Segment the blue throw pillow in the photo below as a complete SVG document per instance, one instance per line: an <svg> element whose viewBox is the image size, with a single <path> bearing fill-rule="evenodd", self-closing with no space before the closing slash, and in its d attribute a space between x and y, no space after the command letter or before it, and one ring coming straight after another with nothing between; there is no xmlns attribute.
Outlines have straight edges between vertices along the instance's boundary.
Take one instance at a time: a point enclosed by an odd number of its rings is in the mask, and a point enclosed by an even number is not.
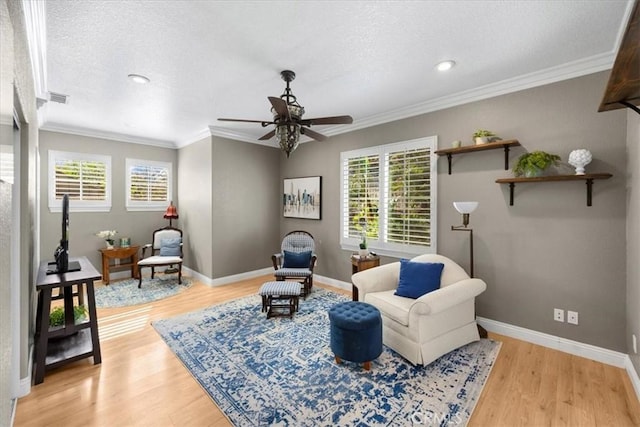
<svg viewBox="0 0 640 427"><path fill-rule="evenodd" d="M440 282L444 264L440 263L433 263L413 262L405 259L401 259L400 273L398 287L394 294L400 296L414 299L440 288Z"/></svg>
<svg viewBox="0 0 640 427"><path fill-rule="evenodd" d="M172 238L170 239L161 239L160 256L181 256L181 238Z"/></svg>
<svg viewBox="0 0 640 427"><path fill-rule="evenodd" d="M312 253L311 251L299 252L291 252L284 250L284 257L283 268L309 268L310 264Z"/></svg>

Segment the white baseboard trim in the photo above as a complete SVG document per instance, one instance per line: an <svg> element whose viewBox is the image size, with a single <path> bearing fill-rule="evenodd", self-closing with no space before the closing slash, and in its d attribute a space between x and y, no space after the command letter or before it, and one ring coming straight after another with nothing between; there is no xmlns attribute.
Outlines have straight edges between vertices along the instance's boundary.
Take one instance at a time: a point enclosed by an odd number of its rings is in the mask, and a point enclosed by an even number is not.
<svg viewBox="0 0 640 427"><path fill-rule="evenodd" d="M334 279L316 274L314 274L314 282L319 282L323 284L341 289L351 291L352 289L352 285L350 282L346 282Z"/></svg>
<svg viewBox="0 0 640 427"><path fill-rule="evenodd" d="M218 286L262 276L273 273L273 267L267 267L262 269L214 279L208 277L192 269L183 266L183 274L186 274L195 279L209 286Z"/></svg>
<svg viewBox="0 0 640 427"><path fill-rule="evenodd" d="M621 368L625 368L626 364L627 354L563 338L540 332L528 329L481 317L477 317L477 322L488 331L518 339L578 356Z"/></svg>
<svg viewBox="0 0 640 427"><path fill-rule="evenodd" d="M33 363L34 351L34 345L31 345L29 351L28 365L28 369L27 376L19 380L18 398L24 397L29 394L31 390L32 378Z"/></svg>
<svg viewBox="0 0 640 427"><path fill-rule="evenodd" d="M640 402L640 377L633 364L629 356L626 354L625 363L625 368L631 382L636 393L638 399Z"/></svg>

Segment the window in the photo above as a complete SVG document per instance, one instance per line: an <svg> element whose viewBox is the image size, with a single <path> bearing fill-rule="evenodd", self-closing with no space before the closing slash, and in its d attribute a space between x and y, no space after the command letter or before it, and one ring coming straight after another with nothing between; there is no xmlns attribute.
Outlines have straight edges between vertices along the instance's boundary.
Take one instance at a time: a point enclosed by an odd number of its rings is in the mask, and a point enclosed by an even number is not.
<svg viewBox="0 0 640 427"><path fill-rule="evenodd" d="M436 252L436 218L437 160L433 153L437 145L437 136L367 148L341 153L341 248L350 250L357 249L365 234L368 248L381 254L393 256L408 256L419 254Z"/></svg>
<svg viewBox="0 0 640 427"><path fill-rule="evenodd" d="M53 212L61 212L61 199L64 194L69 194L69 205L71 211L109 211L111 207L111 157L107 156L49 150L48 154L49 160L48 176L49 180L49 209Z"/></svg>
<svg viewBox="0 0 640 427"><path fill-rule="evenodd" d="M172 185L172 163L133 159L126 159L126 170L127 176L126 187L127 197L126 204L127 210L151 210L164 211L167 207L172 199L172 195L171 191Z"/></svg>

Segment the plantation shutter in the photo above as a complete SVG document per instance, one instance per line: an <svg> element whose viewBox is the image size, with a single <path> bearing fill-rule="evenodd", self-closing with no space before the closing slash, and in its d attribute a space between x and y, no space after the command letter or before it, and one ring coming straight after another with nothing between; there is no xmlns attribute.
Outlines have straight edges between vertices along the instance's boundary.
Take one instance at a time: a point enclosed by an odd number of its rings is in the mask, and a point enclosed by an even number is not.
<svg viewBox="0 0 640 427"><path fill-rule="evenodd" d="M385 216L386 220L385 229L385 241L408 245L431 246L431 184L430 180L431 168L430 160L431 154L429 148L420 148L386 152L385 157Z"/></svg>
<svg viewBox="0 0 640 427"><path fill-rule="evenodd" d="M367 236L373 239L378 239L379 180L380 168L380 155L372 155L346 158L343 163L343 198L348 202L343 204L343 236L361 238L362 230L361 221L367 220Z"/></svg>
<svg viewBox="0 0 640 427"><path fill-rule="evenodd" d="M131 168L130 185L130 195L132 201L141 202L169 202L168 197L168 168L148 165L137 165Z"/></svg>
<svg viewBox="0 0 640 427"><path fill-rule="evenodd" d="M83 201L107 201L107 166L104 162L85 160L75 160L60 158L55 159L55 169L54 174L55 184L55 199L62 199L63 194L68 194L70 200Z"/></svg>

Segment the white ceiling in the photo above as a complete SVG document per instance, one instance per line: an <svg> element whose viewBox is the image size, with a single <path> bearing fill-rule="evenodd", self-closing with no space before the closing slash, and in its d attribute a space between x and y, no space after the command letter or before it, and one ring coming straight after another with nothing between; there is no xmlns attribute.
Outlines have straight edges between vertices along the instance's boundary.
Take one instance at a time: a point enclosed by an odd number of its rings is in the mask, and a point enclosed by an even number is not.
<svg viewBox="0 0 640 427"><path fill-rule="evenodd" d="M278 73L284 69L294 70L297 76L290 86L306 110L305 118L350 114L354 119L353 125L313 127L318 132L331 135L529 87L611 68L632 6L631 0L589 1L200 1L188 0L164 1L89 1L61 0L40 2L24 1L42 43L30 34L35 62L37 91L42 98L49 91L69 95L69 104L47 103L38 110L42 128L169 146L183 146L211 133L252 142L268 131L255 124L219 122L218 117L270 119L268 96L280 96L285 86ZM454 59L458 65L445 74L434 69L435 64L446 59ZM152 80L148 85L137 85L126 78L129 73L143 74Z"/></svg>

